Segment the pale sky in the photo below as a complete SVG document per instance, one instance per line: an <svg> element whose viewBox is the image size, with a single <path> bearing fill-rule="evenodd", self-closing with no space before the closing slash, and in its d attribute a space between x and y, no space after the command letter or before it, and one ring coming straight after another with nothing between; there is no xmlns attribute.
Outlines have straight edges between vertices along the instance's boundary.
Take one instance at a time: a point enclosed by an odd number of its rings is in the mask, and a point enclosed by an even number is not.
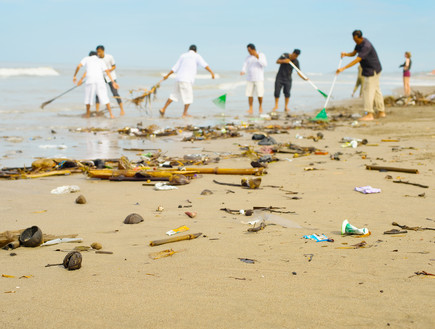
<svg viewBox="0 0 435 329"><path fill-rule="evenodd" d="M208 1L192 0L177 1L169 0L146 1L126 0L38 0L0 0L0 15L1 44L0 63L21 63L52 65L63 63L74 65L92 49L99 44L105 45L107 52L115 56L118 66L161 69L170 69L180 54L186 51L190 44L196 44L199 52L214 70L239 70L246 55L246 45L252 42L268 57L270 71L276 69L274 62L282 52L300 48L302 52L300 58L302 68L307 72L331 72L336 69L341 51L351 51L355 47L350 33L355 29L360 29L376 48L385 71L393 73L404 60L403 53L410 50L413 55L413 71L430 71L435 69L435 47L433 41L435 1L417 0L367 0L363 1L341 0L316 1L262 0L241 1L233 0Z"/></svg>

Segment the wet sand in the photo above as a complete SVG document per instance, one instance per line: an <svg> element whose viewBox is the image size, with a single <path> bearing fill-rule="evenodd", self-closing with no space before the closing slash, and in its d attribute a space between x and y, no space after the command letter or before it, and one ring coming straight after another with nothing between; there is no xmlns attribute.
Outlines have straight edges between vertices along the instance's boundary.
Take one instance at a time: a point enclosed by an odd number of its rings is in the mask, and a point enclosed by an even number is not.
<svg viewBox="0 0 435 329"><path fill-rule="evenodd" d="M35 180L0 181L1 232L37 225L46 233L57 234L78 233L84 240L83 245L100 242L105 250L113 251L113 256L83 252L83 268L69 272L61 267L43 267L49 263L61 263L65 254L54 249L69 249L77 245L68 244L39 248L18 248L13 257L6 251L0 251L0 272L16 278L0 278L0 317L4 328L28 328L37 324L45 328L71 327L136 328L162 327L189 328L351 328L429 328L435 326L433 301L435 277L413 276L416 271L435 273L434 231L410 231L402 236L384 235L393 221L411 226L435 227L435 112L433 107L387 107L388 118L354 127L348 123L331 131L322 131L324 139L316 143L308 139L295 139L295 135L310 136L317 131L300 129L273 136L278 142L291 142L303 146L315 146L331 153L342 152L340 161L331 160L328 154L294 158L289 154L276 154L281 161L270 164L262 185L282 185L285 190L297 191L300 201L276 188L264 187L256 191L214 184L212 179L239 184L241 176L221 176L207 175L173 191L156 191L140 182L114 182L91 180L80 174L67 177L54 177ZM226 213L219 208L246 209L254 206L278 206L297 212L293 214L275 214L300 224L300 229L269 225L258 233L247 233L248 225L240 223L254 218ZM239 152L236 143L256 145L247 132L241 138L180 144L180 148L190 146L217 152ZM149 241L166 237L165 231L187 224L191 233L202 232L206 237L150 248ZM360 238L340 236L341 223L345 218L358 227L367 227L372 233L370 237ZM73 202L79 194L53 195L49 192L58 185L79 185L89 204L78 205ZM419 174L367 171L365 164L419 169ZM374 146L361 146L356 149L342 148L338 140L346 136L365 138ZM219 167L250 168L250 160L246 158L221 160ZM136 225L124 225L122 220L132 211L141 214L146 221ZM155 261L149 258L149 253L171 248L179 253ZM382 189L380 194L364 195L353 191L354 187L366 185ZM304 234L323 233L336 242L316 242L302 238ZM428 189L391 182L386 176L427 185ZM336 249L359 243L363 240L371 247L359 249ZM184 211L198 211L198 216L192 219L185 216ZM241 262L238 258L256 259L255 265ZM199 195L203 189L213 190L212 196ZM381 142L382 139L399 139L399 142ZM160 205L164 207L162 214L154 211ZM314 167L320 170L304 171L305 167ZM18 279L24 275L33 275L28 279ZM403 147L398 151L392 151L395 146Z"/></svg>

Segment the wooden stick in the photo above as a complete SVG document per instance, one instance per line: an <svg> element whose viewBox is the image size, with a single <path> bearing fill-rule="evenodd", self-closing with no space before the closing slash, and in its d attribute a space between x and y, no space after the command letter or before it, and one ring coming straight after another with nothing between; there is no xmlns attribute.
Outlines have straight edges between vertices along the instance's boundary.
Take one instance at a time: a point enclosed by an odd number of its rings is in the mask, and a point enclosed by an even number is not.
<svg viewBox="0 0 435 329"><path fill-rule="evenodd" d="M184 168L188 171L195 171L201 174L217 174L236 175L261 175L263 172L264 168L254 168L244 169L222 168L195 168L192 167L188 168Z"/></svg>
<svg viewBox="0 0 435 329"><path fill-rule="evenodd" d="M397 181L393 181L393 183L399 183L411 185L424 188L429 188L429 186L416 183L408 182L409 181L395 180Z"/></svg>
<svg viewBox="0 0 435 329"><path fill-rule="evenodd" d="M202 233L197 233L195 234L189 234L185 235L177 236L170 238L159 240L157 240L151 241L149 245L152 246L157 246L169 243L181 241L186 240L196 239L202 235Z"/></svg>
<svg viewBox="0 0 435 329"><path fill-rule="evenodd" d="M366 165L366 169L369 170L388 171L403 172L408 173L412 173L417 174L420 172L416 169L410 169L402 168L390 167L380 166Z"/></svg>

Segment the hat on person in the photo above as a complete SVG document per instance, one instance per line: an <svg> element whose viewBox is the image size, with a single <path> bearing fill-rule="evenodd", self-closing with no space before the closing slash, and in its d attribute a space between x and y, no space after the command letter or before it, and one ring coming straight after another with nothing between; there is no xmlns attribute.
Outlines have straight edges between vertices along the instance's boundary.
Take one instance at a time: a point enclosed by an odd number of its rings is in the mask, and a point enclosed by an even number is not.
<svg viewBox="0 0 435 329"><path fill-rule="evenodd" d="M294 49L293 53L297 54L298 55L301 53L300 49Z"/></svg>

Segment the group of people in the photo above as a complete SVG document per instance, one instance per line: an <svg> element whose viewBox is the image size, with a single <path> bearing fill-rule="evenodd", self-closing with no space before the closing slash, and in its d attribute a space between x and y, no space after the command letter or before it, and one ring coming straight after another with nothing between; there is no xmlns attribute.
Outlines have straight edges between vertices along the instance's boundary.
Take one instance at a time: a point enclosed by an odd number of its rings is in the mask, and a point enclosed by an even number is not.
<svg viewBox="0 0 435 329"><path fill-rule="evenodd" d="M99 113L98 102L105 104L112 119L113 117L107 92L106 84L108 84L121 109L121 115L124 114L122 100L117 91L119 87L116 81L115 62L112 56L105 53L104 46L100 45L79 63L75 71L73 82L81 85L86 77L85 86L86 117L90 116L90 106L97 102L97 113ZM384 101L380 88L380 78L382 67L377 52L369 40L363 37L363 33L359 29L352 32L353 41L357 44L352 52L342 52L340 57L357 57L347 65L338 69L336 75L357 64L360 65L362 87L362 93L365 115L359 120L368 121L385 117ZM193 88L198 66L202 67L208 71L214 80L215 75L205 60L198 54L196 45L191 45L186 53L182 54L170 71L163 79L168 79L173 73L177 74L174 88L164 106L159 112L162 118L164 116L168 107L173 101L177 102L181 100L184 105L183 117L189 116L188 111L189 107L193 102ZM246 76L246 95L248 99L249 108L248 113L253 114L254 94L258 99L260 114L263 110L264 84L264 69L267 65L267 60L265 55L257 50L254 44L250 43L247 47L248 55L245 60L240 74ZM298 75L305 80L309 80L299 73L300 66L298 58L301 52L298 48L291 53L284 53L275 62L280 65L276 76L274 93L275 101L274 112L278 109L280 95L282 90L285 98L285 111L289 112L289 102L292 83L293 68L297 68ZM404 81L408 81L408 94L409 92L409 80L411 63L410 58L410 53L406 53L406 61L403 65L404 69ZM85 67L85 73L77 83L76 77L81 67Z"/></svg>

